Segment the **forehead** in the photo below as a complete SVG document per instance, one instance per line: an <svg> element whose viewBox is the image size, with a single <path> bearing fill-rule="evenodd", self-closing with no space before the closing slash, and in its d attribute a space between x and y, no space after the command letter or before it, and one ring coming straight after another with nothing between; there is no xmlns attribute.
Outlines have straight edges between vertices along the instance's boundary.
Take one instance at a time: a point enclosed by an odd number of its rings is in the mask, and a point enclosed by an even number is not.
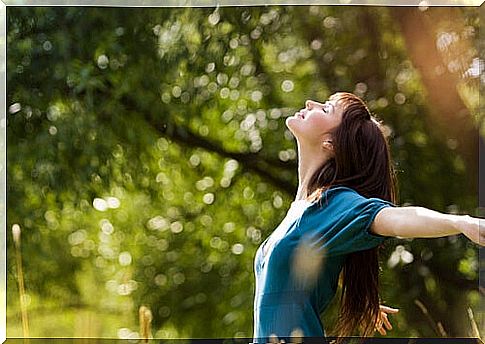
<svg viewBox="0 0 485 344"><path fill-rule="evenodd" d="M333 108L336 110L338 110L343 111L345 108L347 104L346 99L337 95L333 95L328 99L327 103L332 104Z"/></svg>
<svg viewBox="0 0 485 344"><path fill-rule="evenodd" d="M328 98L328 101L335 105L339 105L345 101L346 100L342 97L338 95L334 94Z"/></svg>

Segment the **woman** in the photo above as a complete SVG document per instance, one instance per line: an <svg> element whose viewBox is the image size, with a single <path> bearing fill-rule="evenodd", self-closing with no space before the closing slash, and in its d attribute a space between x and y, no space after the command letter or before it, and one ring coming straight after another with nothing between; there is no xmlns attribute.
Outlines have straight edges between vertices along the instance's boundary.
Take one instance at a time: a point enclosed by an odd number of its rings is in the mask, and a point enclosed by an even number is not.
<svg viewBox="0 0 485 344"><path fill-rule="evenodd" d="M254 343L268 342L272 336L291 341L291 337L323 337L325 333L319 316L326 308L336 293L339 277L342 271L342 295L337 325L333 332L339 336L351 336L358 328L362 336L370 336L376 330L383 334L392 327L386 315L398 310L380 305L378 290L378 264L377 247L388 237L422 238L447 236L462 233L476 243L483 242L483 233L479 236L479 219L468 216L444 214L420 207L398 207L394 205L396 201L395 180L388 146L380 123L374 119L363 101L351 93L340 92L333 95L323 104L308 100L305 108L286 119L286 125L296 138L298 147L298 171L299 183L296 197L283 221L258 249L255 260L256 288L254 306Z"/></svg>

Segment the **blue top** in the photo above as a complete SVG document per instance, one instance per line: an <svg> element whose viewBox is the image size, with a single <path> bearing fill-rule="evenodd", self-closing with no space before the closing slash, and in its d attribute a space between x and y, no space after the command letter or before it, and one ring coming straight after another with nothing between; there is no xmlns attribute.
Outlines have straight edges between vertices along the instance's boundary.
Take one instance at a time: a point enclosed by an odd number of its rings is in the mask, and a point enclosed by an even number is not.
<svg viewBox="0 0 485 344"><path fill-rule="evenodd" d="M270 336L275 334L279 339L293 337L324 337L324 331L320 316L335 295L338 283L338 278L347 254L357 251L370 249L382 243L386 238L369 232L369 228L378 212L385 207L395 206L391 203L377 198L365 198L351 188L339 186L326 190L322 195L322 208L317 200L313 203L303 200L293 202L284 220L257 250L254 267L256 280L254 307L254 327L253 342L258 343L267 343Z"/></svg>

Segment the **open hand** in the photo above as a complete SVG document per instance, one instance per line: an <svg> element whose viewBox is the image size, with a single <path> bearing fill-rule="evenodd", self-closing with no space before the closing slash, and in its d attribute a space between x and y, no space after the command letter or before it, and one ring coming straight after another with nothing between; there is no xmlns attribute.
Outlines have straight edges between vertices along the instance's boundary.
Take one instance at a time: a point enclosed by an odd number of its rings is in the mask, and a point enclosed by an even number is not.
<svg viewBox="0 0 485 344"><path fill-rule="evenodd" d="M398 310L400 309L396 309L382 305L380 305L379 308L379 312L376 323L375 327L375 331L378 331L381 335L385 335L387 334L386 329L391 331L392 327L392 326L388 318L388 314L394 314L400 311Z"/></svg>
<svg viewBox="0 0 485 344"><path fill-rule="evenodd" d="M460 230L464 235L477 244L484 246L485 244L485 219L478 218L465 215L461 217L462 220L460 224Z"/></svg>

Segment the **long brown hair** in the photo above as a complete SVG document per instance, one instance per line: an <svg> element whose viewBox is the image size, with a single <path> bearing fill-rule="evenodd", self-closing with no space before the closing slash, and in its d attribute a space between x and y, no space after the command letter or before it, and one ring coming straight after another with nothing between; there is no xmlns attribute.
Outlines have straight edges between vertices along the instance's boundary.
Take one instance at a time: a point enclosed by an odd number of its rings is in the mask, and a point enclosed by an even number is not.
<svg viewBox="0 0 485 344"><path fill-rule="evenodd" d="M335 100L342 105L343 110L341 123L332 134L332 142L334 150L334 156L325 162L311 177L307 191L307 198L314 200L320 197L325 190L332 186L340 185L350 187L366 198L375 197L396 203L396 179L390 156L389 146L383 131L384 126L374 118L365 104L359 97L347 92L339 92L331 95L330 100ZM363 336L369 336L373 334L375 324L379 311L379 290L378 277L379 273L378 258L378 247L372 249L348 254L342 272L342 279L343 283L340 307L335 333L338 337L349 336L359 327Z"/></svg>

